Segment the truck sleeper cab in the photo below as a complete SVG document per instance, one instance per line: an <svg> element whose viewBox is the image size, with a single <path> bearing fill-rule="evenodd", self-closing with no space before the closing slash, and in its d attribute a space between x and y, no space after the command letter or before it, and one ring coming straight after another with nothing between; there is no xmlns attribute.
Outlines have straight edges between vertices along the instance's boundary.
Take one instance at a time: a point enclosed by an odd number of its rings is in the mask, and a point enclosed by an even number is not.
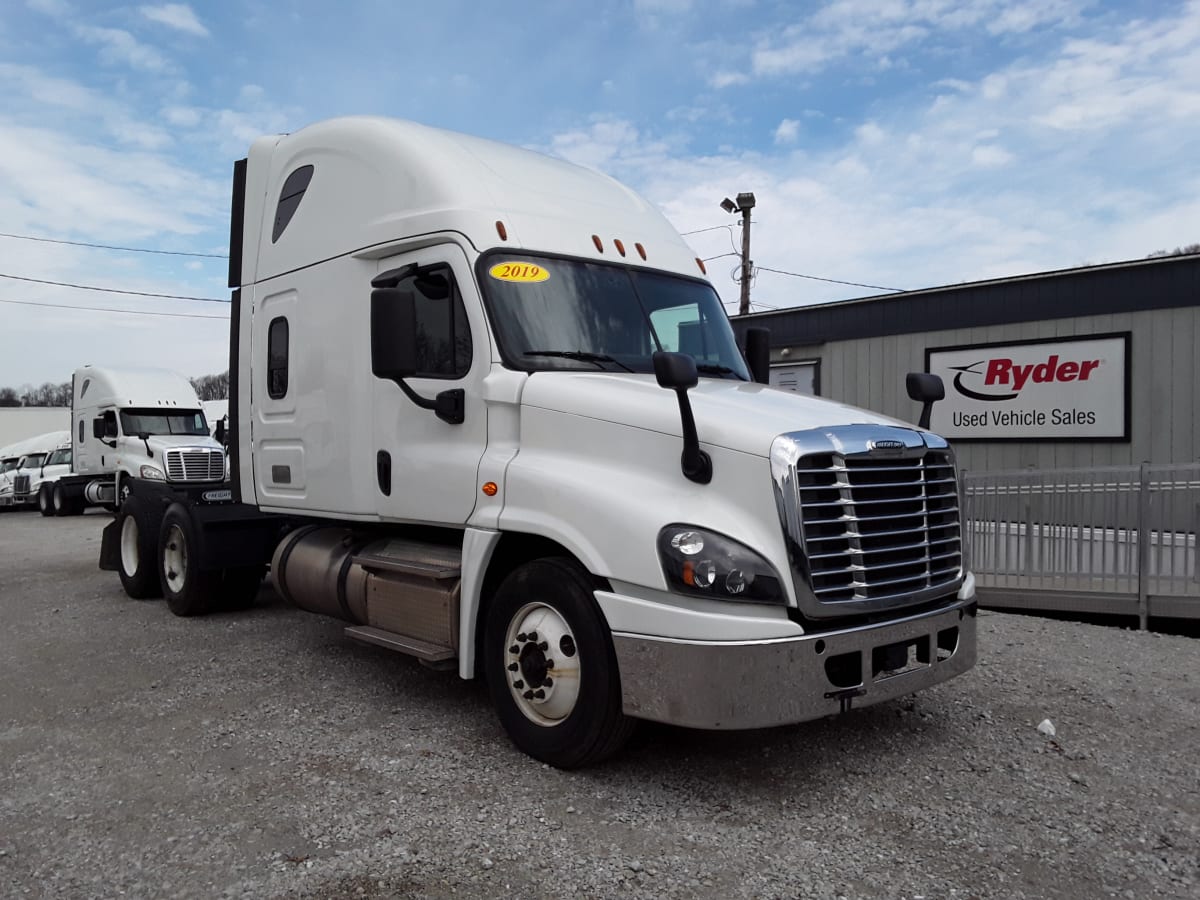
<svg viewBox="0 0 1200 900"><path fill-rule="evenodd" d="M174 613L188 615L248 603L268 560L278 592L298 607L347 621L345 635L487 680L500 720L518 748L566 769L595 762L617 751L638 718L708 729L749 728L797 722L900 696L963 673L975 660L974 580L963 565L954 457L941 437L873 413L770 388L753 380L717 295L690 250L661 214L626 188L598 173L505 145L393 120L349 117L258 141L235 167L231 237L230 480L226 490L200 490L134 478L129 502L157 532L158 581ZM101 566L118 569L126 511L105 532Z"/></svg>

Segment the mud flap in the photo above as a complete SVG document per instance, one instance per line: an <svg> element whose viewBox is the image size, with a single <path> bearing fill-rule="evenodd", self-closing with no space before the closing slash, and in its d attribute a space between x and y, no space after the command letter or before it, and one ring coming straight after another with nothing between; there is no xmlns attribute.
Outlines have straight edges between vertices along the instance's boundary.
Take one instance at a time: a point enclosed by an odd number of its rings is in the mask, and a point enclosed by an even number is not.
<svg viewBox="0 0 1200 900"><path fill-rule="evenodd" d="M100 570L111 571L119 571L120 559L120 542L121 520L119 515L103 529L99 566Z"/></svg>

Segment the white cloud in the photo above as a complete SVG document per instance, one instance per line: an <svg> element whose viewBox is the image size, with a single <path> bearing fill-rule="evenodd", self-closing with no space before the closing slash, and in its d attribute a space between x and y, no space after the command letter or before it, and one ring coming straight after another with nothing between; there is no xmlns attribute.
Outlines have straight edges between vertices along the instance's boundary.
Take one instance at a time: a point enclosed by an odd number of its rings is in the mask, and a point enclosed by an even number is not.
<svg viewBox="0 0 1200 900"><path fill-rule="evenodd" d="M709 85L714 88L720 89L736 85L747 84L750 80L749 76L743 73L728 71L719 71L712 74L708 79Z"/></svg>
<svg viewBox="0 0 1200 900"><path fill-rule="evenodd" d="M78 37L87 42L101 46L100 60L108 64L124 64L132 68L155 72L165 71L168 67L167 59L156 49L140 42L130 32L120 29L81 25L77 25L74 30Z"/></svg>
<svg viewBox="0 0 1200 900"><path fill-rule="evenodd" d="M993 168L1006 165L1013 160L1013 155L1002 148L994 145L982 145L975 147L972 151L972 160L974 164L982 168Z"/></svg>
<svg viewBox="0 0 1200 900"><path fill-rule="evenodd" d="M799 136L800 124L798 120L785 118L779 124L774 133L774 143L778 145L783 144L792 144L796 142Z"/></svg>
<svg viewBox="0 0 1200 900"><path fill-rule="evenodd" d="M200 37L209 37L209 31L199 20L189 5L169 3L157 6L141 6L140 11L143 16L151 21Z"/></svg>

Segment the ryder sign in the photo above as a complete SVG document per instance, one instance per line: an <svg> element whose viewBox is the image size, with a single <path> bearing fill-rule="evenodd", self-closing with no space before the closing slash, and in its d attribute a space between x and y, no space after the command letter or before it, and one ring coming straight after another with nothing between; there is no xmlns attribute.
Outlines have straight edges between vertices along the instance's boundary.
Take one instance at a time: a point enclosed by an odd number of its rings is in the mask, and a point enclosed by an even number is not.
<svg viewBox="0 0 1200 900"><path fill-rule="evenodd" d="M1128 392L1129 333L1117 334L1017 343L996 343L926 349L926 371L940 375L946 387L946 399L933 407L932 430L952 440L1128 440Z"/></svg>

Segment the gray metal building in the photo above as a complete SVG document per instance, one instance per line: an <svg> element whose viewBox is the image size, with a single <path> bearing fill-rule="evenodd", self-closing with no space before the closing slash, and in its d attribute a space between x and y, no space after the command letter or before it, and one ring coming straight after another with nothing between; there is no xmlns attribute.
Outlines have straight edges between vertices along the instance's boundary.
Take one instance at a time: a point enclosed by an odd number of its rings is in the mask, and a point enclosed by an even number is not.
<svg viewBox="0 0 1200 900"><path fill-rule="evenodd" d="M1069 468L1200 461L1200 254L1191 254L1049 272L735 317L733 325L740 338L748 326L767 327L771 332L772 382L915 422L919 409L905 394L905 373L926 370L931 360L949 362L946 404L963 394L989 401L1017 397L1016 387L1059 378L1062 390L1091 388L1093 401L1103 405L1113 424L1073 425L1072 412L1015 410L1007 420L995 409L1005 404L977 403L998 424L982 437L950 434L962 469L973 471ZM1067 423L1057 428L1006 428L1003 423L1039 415ZM1083 385L1102 356L1112 378ZM1096 361L1070 362L1072 348L1094 352Z"/></svg>

